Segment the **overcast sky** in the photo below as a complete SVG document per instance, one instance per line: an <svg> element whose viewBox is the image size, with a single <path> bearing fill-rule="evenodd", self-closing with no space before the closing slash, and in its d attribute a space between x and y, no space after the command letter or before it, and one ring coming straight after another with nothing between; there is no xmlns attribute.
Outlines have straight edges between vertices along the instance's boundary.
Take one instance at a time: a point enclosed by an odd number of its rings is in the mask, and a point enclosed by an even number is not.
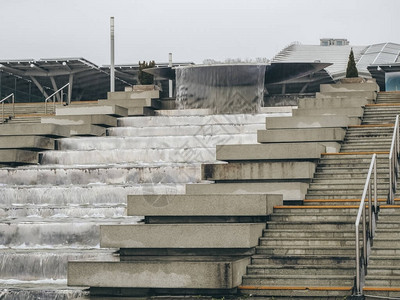
<svg viewBox="0 0 400 300"><path fill-rule="evenodd" d="M352 45L365 45L384 42L400 43L400 0L224 0L0 0L1 15L0 20L0 60L11 59L74 57L83 57L99 65L110 63L109 25L111 16L115 16L115 30L116 64L136 63L140 60L154 60L158 62L167 62L168 53L172 51L174 61L192 61L200 64L204 59L223 60L227 58L251 58L262 57L271 58L291 42L297 41L303 44L319 44L319 39L327 37L347 38Z"/></svg>

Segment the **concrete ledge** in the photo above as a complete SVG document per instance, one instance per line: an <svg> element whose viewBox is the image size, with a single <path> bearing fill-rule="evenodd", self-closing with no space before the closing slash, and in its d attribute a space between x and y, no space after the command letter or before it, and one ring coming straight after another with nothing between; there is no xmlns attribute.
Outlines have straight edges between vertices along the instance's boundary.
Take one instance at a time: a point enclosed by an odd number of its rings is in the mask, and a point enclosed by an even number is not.
<svg viewBox="0 0 400 300"><path fill-rule="evenodd" d="M289 130L285 129L263 130L257 130L257 141L260 143L268 143L301 142L332 142L343 141L346 133L346 130L342 128L306 128L302 129L293 129Z"/></svg>
<svg viewBox="0 0 400 300"><path fill-rule="evenodd" d="M128 201L127 215L130 216L261 216L272 214L274 206L282 204L282 195L259 195L255 194L251 195L213 195L206 194L202 195L132 195L128 196Z"/></svg>
<svg viewBox="0 0 400 300"><path fill-rule="evenodd" d="M365 82L363 83L345 83L325 84L321 84L320 87L320 92L345 92L352 91L350 92L359 91L374 91L379 92L379 86L377 83L373 82Z"/></svg>
<svg viewBox="0 0 400 300"><path fill-rule="evenodd" d="M0 131L2 136L29 136L33 135L37 136L58 137L70 137L70 130L68 127L55 124L28 123L22 123L20 124L4 124L0 125Z"/></svg>
<svg viewBox="0 0 400 300"><path fill-rule="evenodd" d="M101 236L100 246L107 248L180 248L188 249L195 248L197 249L202 248L223 248L251 248L257 246L259 237L262 235L262 231L265 227L265 223L217 223L211 224L203 223L201 224L164 224L102 225L100 226Z"/></svg>
<svg viewBox="0 0 400 300"><path fill-rule="evenodd" d="M326 151L325 146L315 143L273 143L275 144L233 145L216 145L216 159L221 161L266 160L284 160L307 159L319 159L322 153Z"/></svg>
<svg viewBox="0 0 400 300"><path fill-rule="evenodd" d="M61 125L78 125L89 124L101 126L106 127L117 127L117 118L112 116L106 115L68 115L64 116L41 117L41 123L49 123Z"/></svg>
<svg viewBox="0 0 400 300"><path fill-rule="evenodd" d="M36 136L0 136L0 149L28 149L33 150L31 149L40 150L54 150L55 144L54 139L48 137Z"/></svg>
<svg viewBox="0 0 400 300"><path fill-rule="evenodd" d="M100 106L84 106L72 107L72 106L56 108L56 116L75 115L108 115L120 117L124 117L128 116L128 109L117 105L106 105Z"/></svg>
<svg viewBox="0 0 400 300"><path fill-rule="evenodd" d="M101 105L116 105L121 106L127 108L128 108L151 107L156 109L160 109L160 104L159 100L155 99L147 98L139 98L135 99L112 99L100 100L97 102Z"/></svg>
<svg viewBox="0 0 400 300"><path fill-rule="evenodd" d="M362 117L364 112L363 108L359 107L346 107L344 108L326 108L316 109L308 108L298 109L294 109L292 115L296 117L297 116L312 116L323 115L321 116L330 115L339 115L353 117Z"/></svg>
<svg viewBox="0 0 400 300"><path fill-rule="evenodd" d="M234 180L287 180L289 179L308 180L312 179L316 167L316 163L304 161L284 161L280 162L236 162L225 164L202 164L202 179L205 180L225 181Z"/></svg>
<svg viewBox="0 0 400 300"><path fill-rule="evenodd" d="M150 260L146 260L126 262L68 262L68 286L75 286L106 287L149 288L166 288L189 289L231 289L236 287L241 284L242 277L246 272L246 267L250 262L250 258L235 258L209 259L202 257L203 261L179 261L166 259Z"/></svg>
<svg viewBox="0 0 400 300"><path fill-rule="evenodd" d="M137 91L117 92L108 92L107 95L107 99L114 100L133 99L154 98L156 99L159 98L159 91L157 90L150 90L148 91Z"/></svg>
<svg viewBox="0 0 400 300"><path fill-rule="evenodd" d="M83 125L69 125L71 137L72 136L105 136L106 134L106 128L99 126L89 124L85 124Z"/></svg>
<svg viewBox="0 0 400 300"><path fill-rule="evenodd" d="M359 108L372 103L372 101L365 98L349 98L345 97L339 98L326 97L322 98L299 98L299 104L298 109L305 109L307 108L312 109L324 109L329 108L334 109L356 107L354 108Z"/></svg>
<svg viewBox="0 0 400 300"><path fill-rule="evenodd" d="M27 150L12 149L9 149L5 150L0 150L0 163L5 164L37 164L38 162L38 152L31 151Z"/></svg>
<svg viewBox="0 0 400 300"><path fill-rule="evenodd" d="M340 97L341 98L345 97L350 98L364 98L371 101L376 99L377 95L377 91L348 91L344 92L330 92L316 93L316 98L325 98L329 97L334 98Z"/></svg>
<svg viewBox="0 0 400 300"><path fill-rule="evenodd" d="M257 183L251 182L253 183L228 183L206 184L186 184L186 195L211 194L219 195L224 194L232 194L241 195L243 194L247 196L250 194L273 194L282 195L284 201L297 200L304 200L309 184L300 182L267 182Z"/></svg>
<svg viewBox="0 0 400 300"><path fill-rule="evenodd" d="M147 107L132 107L128 108L128 116L154 116L155 114L155 112L153 108Z"/></svg>
<svg viewBox="0 0 400 300"><path fill-rule="evenodd" d="M345 128L350 125L359 125L361 122L359 118L351 118L344 116L340 116L316 116L311 118L303 116L293 117L282 117L266 118L266 129L282 129L289 128L287 129L304 128L331 128L338 127Z"/></svg>

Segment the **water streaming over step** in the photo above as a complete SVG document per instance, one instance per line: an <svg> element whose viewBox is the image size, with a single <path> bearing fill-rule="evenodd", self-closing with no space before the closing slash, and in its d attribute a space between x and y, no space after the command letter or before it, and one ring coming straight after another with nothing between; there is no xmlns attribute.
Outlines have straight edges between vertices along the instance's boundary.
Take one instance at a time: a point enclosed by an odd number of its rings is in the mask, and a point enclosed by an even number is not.
<svg viewBox="0 0 400 300"><path fill-rule="evenodd" d="M256 130L265 128L265 114L253 115L240 115L182 116L123 118L119 120L120 127L107 129L109 136L92 138L84 137L58 140L59 151L48 151L43 154L42 165L0 169L0 300L28 300L33 299L50 300L66 300L88 295L84 290L66 287L67 260L113 260L116 249L100 249L100 224L130 224L139 222L141 217L126 217L126 201L128 195L161 194L184 194L186 183L197 183L201 181L201 163L215 162L215 144L256 143Z"/></svg>

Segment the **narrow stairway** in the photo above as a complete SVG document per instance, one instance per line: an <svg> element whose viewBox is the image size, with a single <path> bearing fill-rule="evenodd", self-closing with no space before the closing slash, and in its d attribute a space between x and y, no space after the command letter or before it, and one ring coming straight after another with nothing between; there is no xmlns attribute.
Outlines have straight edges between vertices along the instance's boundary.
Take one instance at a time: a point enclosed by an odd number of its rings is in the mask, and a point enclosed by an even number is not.
<svg viewBox="0 0 400 300"><path fill-rule="evenodd" d="M242 294L265 298L342 299L353 294L353 288L355 284L355 221L372 154L377 152L378 160L378 197L380 203L386 204L389 183L388 166L388 157L395 116L400 113L400 105L384 105L380 103L366 106L361 125L349 127L340 154L323 154L302 206L283 206L275 207L273 215L267 225L255 254L239 289Z"/></svg>

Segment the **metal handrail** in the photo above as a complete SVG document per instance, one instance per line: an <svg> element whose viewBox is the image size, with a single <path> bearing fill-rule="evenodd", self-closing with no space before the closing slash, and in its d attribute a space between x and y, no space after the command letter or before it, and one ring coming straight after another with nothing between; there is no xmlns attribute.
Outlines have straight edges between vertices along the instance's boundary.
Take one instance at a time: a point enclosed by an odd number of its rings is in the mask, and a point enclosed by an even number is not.
<svg viewBox="0 0 400 300"><path fill-rule="evenodd" d="M361 275L365 275L366 266L368 261L368 249L370 246L374 235L376 216L372 214L373 210L375 214L378 212L377 206L377 165L376 161L377 161L376 154L373 154L361 199L355 224L355 230L356 238L355 236L356 258L356 291L358 295L362 295L361 279ZM363 255L361 257L360 248L359 226L362 218L363 229L362 232ZM366 217L366 210L365 199L368 193L368 221ZM372 184L373 182L374 194L374 205L372 205ZM363 265L364 274L361 273L361 262ZM373 173L373 181L370 180ZM368 230L366 229L368 224Z"/></svg>
<svg viewBox="0 0 400 300"><path fill-rule="evenodd" d="M55 102L56 104L55 98L57 94L57 93L61 92L61 102L63 102L63 89L70 85L69 84L69 82L62 87L60 88L52 94L45 99L45 114L47 114L47 103L49 99L53 98L53 112L55 112Z"/></svg>
<svg viewBox="0 0 400 300"><path fill-rule="evenodd" d="M392 141L390 150L389 159L389 187L388 204L394 204L394 197L396 189L397 181L397 173L399 165L398 163L399 151L400 147L399 146L399 138L400 134L399 129L399 115L397 115L392 137Z"/></svg>
<svg viewBox="0 0 400 300"><path fill-rule="evenodd" d="M11 94L2 99L0 102L2 106L2 112L1 123L4 123L5 118L4 117L4 105L5 101L9 99L11 96L12 100L12 117L15 117L15 98L14 93L11 93Z"/></svg>

